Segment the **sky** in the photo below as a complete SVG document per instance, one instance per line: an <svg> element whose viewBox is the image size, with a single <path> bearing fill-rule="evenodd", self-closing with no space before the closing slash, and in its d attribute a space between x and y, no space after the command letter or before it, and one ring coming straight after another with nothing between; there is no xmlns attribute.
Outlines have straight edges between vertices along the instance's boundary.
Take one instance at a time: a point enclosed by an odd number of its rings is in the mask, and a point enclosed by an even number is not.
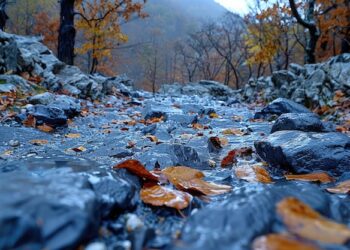
<svg viewBox="0 0 350 250"><path fill-rule="evenodd" d="M237 12L242 14L246 14L248 12L249 8L249 2L251 2L251 0L214 0L219 3L229 10L232 11Z"/></svg>

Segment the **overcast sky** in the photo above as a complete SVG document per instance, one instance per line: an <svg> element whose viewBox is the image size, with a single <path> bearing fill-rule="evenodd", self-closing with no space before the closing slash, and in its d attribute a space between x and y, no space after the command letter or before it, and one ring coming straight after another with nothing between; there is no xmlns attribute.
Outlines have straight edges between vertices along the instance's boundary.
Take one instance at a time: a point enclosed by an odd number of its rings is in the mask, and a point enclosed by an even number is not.
<svg viewBox="0 0 350 250"><path fill-rule="evenodd" d="M249 2L253 1L251 0L216 0L214 1L218 2L226 8L232 11L237 12L242 14L246 14L248 12L249 8Z"/></svg>

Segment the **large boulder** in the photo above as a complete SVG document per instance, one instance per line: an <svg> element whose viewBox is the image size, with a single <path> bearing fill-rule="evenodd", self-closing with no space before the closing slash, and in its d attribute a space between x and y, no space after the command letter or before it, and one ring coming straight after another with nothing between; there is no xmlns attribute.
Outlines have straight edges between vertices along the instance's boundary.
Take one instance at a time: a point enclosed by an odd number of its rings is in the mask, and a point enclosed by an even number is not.
<svg viewBox="0 0 350 250"><path fill-rule="evenodd" d="M316 133L296 131L278 131L261 140L254 143L258 155L265 161L269 163L272 167L284 169L296 173L308 173L316 171L328 171L336 175L337 175L350 170L350 137L344 134L332 132L333 133Z"/></svg>
<svg viewBox="0 0 350 250"><path fill-rule="evenodd" d="M278 98L272 102L260 111L255 114L255 118L264 118L268 116L275 115L280 116L281 114L288 113L310 113L312 112L302 105L299 104L287 99L283 98Z"/></svg>
<svg viewBox="0 0 350 250"><path fill-rule="evenodd" d="M0 50L0 74L3 74L10 71L15 72L17 71L17 66L18 68L17 61L17 57L19 52L14 40L14 38L10 35L2 31L0 31L0 45L1 43Z"/></svg>
<svg viewBox="0 0 350 250"><path fill-rule="evenodd" d="M271 130L271 133L284 130L297 130L307 132L329 132L336 131L332 124L325 123L321 121L317 115L312 113L287 113L281 115L275 122Z"/></svg>
<svg viewBox="0 0 350 250"><path fill-rule="evenodd" d="M34 105L36 106L29 107L27 110L27 114L32 116L35 117L38 124L42 124L44 123L53 127L62 126L66 125L67 123L68 118L63 110L59 108L42 105Z"/></svg>

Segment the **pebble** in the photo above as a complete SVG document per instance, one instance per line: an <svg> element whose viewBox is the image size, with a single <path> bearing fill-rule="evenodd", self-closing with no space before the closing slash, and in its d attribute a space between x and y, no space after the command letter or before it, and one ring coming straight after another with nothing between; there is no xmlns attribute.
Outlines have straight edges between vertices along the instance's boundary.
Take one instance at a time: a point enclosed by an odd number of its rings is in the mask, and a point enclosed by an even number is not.
<svg viewBox="0 0 350 250"><path fill-rule="evenodd" d="M95 243L91 243L84 249L87 250L107 250L107 248L105 244L101 242L93 242Z"/></svg>
<svg viewBox="0 0 350 250"><path fill-rule="evenodd" d="M142 221L141 221L137 215L133 214L127 214L126 216L127 220L126 223L126 227L128 232L132 232L138 229L143 227L144 225Z"/></svg>
<svg viewBox="0 0 350 250"><path fill-rule="evenodd" d="M9 144L11 147L16 147L20 146L20 142L17 140L11 140L10 139Z"/></svg>

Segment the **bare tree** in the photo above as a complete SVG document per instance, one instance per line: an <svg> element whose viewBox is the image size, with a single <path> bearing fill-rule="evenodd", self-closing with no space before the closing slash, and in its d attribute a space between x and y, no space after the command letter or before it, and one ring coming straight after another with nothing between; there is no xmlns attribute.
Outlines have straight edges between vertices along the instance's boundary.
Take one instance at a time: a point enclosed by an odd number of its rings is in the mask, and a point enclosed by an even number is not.
<svg viewBox="0 0 350 250"><path fill-rule="evenodd" d="M6 11L6 6L8 2L7 0L0 0L0 30L4 30L5 29L6 23L9 17L7 16Z"/></svg>

